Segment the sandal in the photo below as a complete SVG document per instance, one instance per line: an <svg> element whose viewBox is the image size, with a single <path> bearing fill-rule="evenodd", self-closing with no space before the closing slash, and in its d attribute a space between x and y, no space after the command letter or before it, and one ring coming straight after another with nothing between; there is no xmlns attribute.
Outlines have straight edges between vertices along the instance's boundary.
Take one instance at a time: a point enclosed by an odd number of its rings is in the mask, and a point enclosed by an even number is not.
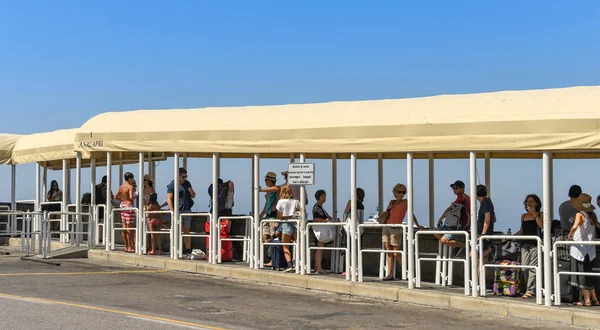
<svg viewBox="0 0 600 330"><path fill-rule="evenodd" d="M521 297L524 299L529 299L534 296L532 295L534 294L526 293Z"/></svg>
<svg viewBox="0 0 600 330"><path fill-rule="evenodd" d="M583 306L583 303L581 302L573 302L573 305L576 306Z"/></svg>
<svg viewBox="0 0 600 330"><path fill-rule="evenodd" d="M395 279L392 277L385 277L381 280L384 281L392 281Z"/></svg>
<svg viewBox="0 0 600 330"><path fill-rule="evenodd" d="M162 255L163 253L162 249L161 251L160 249L157 253L158 255Z"/></svg>
<svg viewBox="0 0 600 330"><path fill-rule="evenodd" d="M592 300L591 302L593 306L600 306L600 302L597 300Z"/></svg>
<svg viewBox="0 0 600 330"><path fill-rule="evenodd" d="M591 301L587 300L589 301L584 301L586 302L582 305L585 307L591 307L592 305Z"/></svg>
<svg viewBox="0 0 600 330"><path fill-rule="evenodd" d="M155 252L154 251L151 251L147 252L147 255L155 255Z"/></svg>

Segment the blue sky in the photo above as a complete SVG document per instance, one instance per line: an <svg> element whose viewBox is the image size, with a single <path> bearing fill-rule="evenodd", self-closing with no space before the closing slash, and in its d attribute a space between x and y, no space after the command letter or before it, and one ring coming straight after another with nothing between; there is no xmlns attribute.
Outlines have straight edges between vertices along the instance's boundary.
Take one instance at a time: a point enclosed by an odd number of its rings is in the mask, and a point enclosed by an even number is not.
<svg viewBox="0 0 600 330"><path fill-rule="evenodd" d="M10 133L33 133L80 126L90 117L106 111L239 105L254 105L410 97L451 93L466 93L514 89L528 89L600 84L600 1L461 2L333 1L211 3L198 1L159 2L143 1L1 1L0 6L0 108L2 118L0 131ZM541 193L541 160L493 160L493 195L498 211L498 228L517 227L522 209L522 200L528 192ZM556 201L563 201L570 183L579 183L593 196L600 193L599 182L593 171L600 165L596 160L556 162ZM468 180L468 161L436 161L436 209L438 214L448 205L452 197L448 184L458 178ZM223 160L223 176L238 182L236 206L238 212L249 212L250 161ZM193 160L190 164L192 182L199 189L198 211L207 205L206 188L210 179L210 160ZM360 161L359 184L367 190L367 212L373 212L376 205L376 165L374 161ZM416 213L420 219L427 219L427 178L426 161L418 161L415 175ZM386 200L395 182L406 182L405 161L385 162ZM18 198L30 199L33 193L33 166L19 166ZM340 163L339 201L343 205L349 196L348 161ZM317 160L317 184L330 191L330 162ZM0 166L0 200L9 200L9 169ZM163 194L172 165L163 162L159 166L158 192ZM285 170L286 161L264 161L260 172ZM61 177L59 172L51 172L50 179Z"/></svg>

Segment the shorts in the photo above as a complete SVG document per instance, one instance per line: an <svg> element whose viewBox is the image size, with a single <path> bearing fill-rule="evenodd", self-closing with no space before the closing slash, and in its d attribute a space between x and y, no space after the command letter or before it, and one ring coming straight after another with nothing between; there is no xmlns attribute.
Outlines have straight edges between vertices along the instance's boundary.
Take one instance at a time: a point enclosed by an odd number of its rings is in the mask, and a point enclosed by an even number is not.
<svg viewBox="0 0 600 330"><path fill-rule="evenodd" d="M135 225L136 219L136 215L135 211L121 211L121 218L124 225ZM120 205L121 208L130 208L134 207L130 204L126 204L122 203Z"/></svg>
<svg viewBox="0 0 600 330"><path fill-rule="evenodd" d="M283 235L294 235L294 234L296 231L296 227L295 223L288 223L284 222L280 224L281 230L281 231Z"/></svg>
<svg viewBox="0 0 600 330"><path fill-rule="evenodd" d="M267 235L272 236L275 234L275 223L271 222L263 222L262 225L262 231L263 235Z"/></svg>
<svg viewBox="0 0 600 330"><path fill-rule="evenodd" d="M444 237L450 241L454 241L459 239L461 235L451 234L446 234L442 236ZM448 227L445 225L444 225L439 228L442 231L453 231L458 229L452 229Z"/></svg>
<svg viewBox="0 0 600 330"><path fill-rule="evenodd" d="M231 216L232 214L232 209L225 209L218 211L218 215L219 217L226 216Z"/></svg>
<svg viewBox="0 0 600 330"><path fill-rule="evenodd" d="M182 227L185 228L190 228L191 226L192 217L190 216L182 216ZM187 213L191 213L191 210L184 210L179 212L181 213L179 214Z"/></svg>
<svg viewBox="0 0 600 330"><path fill-rule="evenodd" d="M149 222L150 225L153 226L161 225L161 223L160 219L153 218L155 219L151 219Z"/></svg>
<svg viewBox="0 0 600 330"><path fill-rule="evenodd" d="M391 227L383 227L382 234L382 242L384 243L388 243L392 246L398 247L401 245L400 243L402 236L402 228L398 227L397 228Z"/></svg>
<svg viewBox="0 0 600 330"><path fill-rule="evenodd" d="M492 241L488 240L482 239L484 240L480 240L482 241L483 251L485 251L490 247L491 243L491 242Z"/></svg>

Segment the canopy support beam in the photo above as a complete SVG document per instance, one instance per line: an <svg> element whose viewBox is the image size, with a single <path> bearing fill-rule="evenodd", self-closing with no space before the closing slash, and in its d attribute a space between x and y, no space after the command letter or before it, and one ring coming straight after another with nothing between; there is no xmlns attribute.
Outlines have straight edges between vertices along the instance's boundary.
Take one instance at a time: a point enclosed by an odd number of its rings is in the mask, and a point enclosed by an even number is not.
<svg viewBox="0 0 600 330"><path fill-rule="evenodd" d="M553 220L553 156L551 151L543 151L543 219L544 223L543 238L543 245L544 287L544 303L547 307L551 305L552 271L552 265L550 253L552 248L551 235L551 224Z"/></svg>
<svg viewBox="0 0 600 330"><path fill-rule="evenodd" d="M429 228L435 228L436 223L435 222L435 188L434 183L435 183L434 179L435 169L435 157L434 153L429 153L428 166L428 170L429 174L428 178L429 188Z"/></svg>
<svg viewBox="0 0 600 330"><path fill-rule="evenodd" d="M475 152L470 152L470 190L469 194L471 198L470 199L471 223L470 226L471 231L470 235L471 247L471 267L472 289L472 297L478 297L478 261L477 238L477 215L476 192L477 180L476 182L477 175L476 162L477 160Z"/></svg>
<svg viewBox="0 0 600 330"><path fill-rule="evenodd" d="M351 281L357 281L357 233L356 226L358 214L357 213L357 200L356 196L357 180L357 158L356 153L352 153L351 156L351 209L350 232L351 241L350 239L351 271Z"/></svg>
<svg viewBox="0 0 600 330"><path fill-rule="evenodd" d="M260 259L261 253L260 248L260 244L259 240L262 240L262 236L260 223L259 186L260 160L259 154L255 153L252 160L253 164L253 208L254 226L255 238L253 242L254 246L254 269L259 269L261 260Z"/></svg>
<svg viewBox="0 0 600 330"><path fill-rule="evenodd" d="M408 228L408 288L413 290L415 286L414 271L415 262L414 247L414 185L413 181L414 177L414 172L413 168L414 162L413 153L407 153L407 200ZM392 262L392 267L394 264Z"/></svg>

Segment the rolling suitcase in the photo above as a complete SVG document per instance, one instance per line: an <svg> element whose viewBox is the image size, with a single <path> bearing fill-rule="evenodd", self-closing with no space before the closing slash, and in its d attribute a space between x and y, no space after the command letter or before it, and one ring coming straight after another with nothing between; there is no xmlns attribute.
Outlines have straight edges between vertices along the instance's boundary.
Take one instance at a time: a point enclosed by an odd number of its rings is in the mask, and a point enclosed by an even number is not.
<svg viewBox="0 0 600 330"><path fill-rule="evenodd" d="M515 268L497 268L495 271L493 289L494 295L515 296L518 294L519 290L521 269ZM495 264L502 265L519 265L519 263L515 261L505 260L501 260Z"/></svg>

